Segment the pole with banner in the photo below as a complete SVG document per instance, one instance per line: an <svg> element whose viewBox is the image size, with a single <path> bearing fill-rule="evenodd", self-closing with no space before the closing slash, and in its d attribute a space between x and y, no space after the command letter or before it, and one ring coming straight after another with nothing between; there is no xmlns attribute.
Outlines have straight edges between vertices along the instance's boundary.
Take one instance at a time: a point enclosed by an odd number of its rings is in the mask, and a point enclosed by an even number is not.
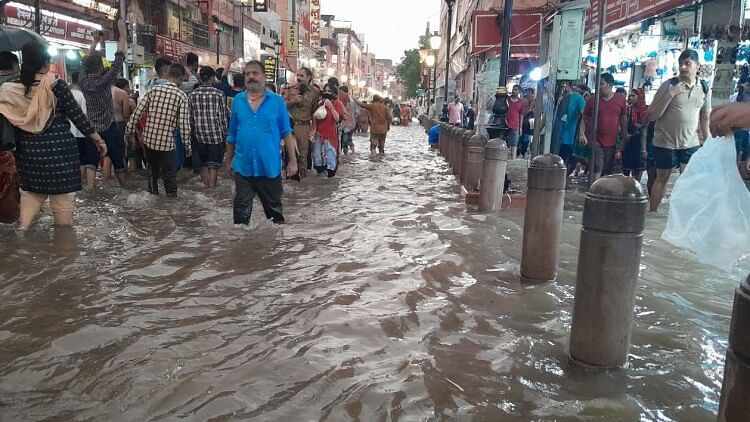
<svg viewBox="0 0 750 422"><path fill-rule="evenodd" d="M287 51L287 56L289 57L298 58L299 42L298 37L297 22L291 22L288 29L287 34L287 41L286 45Z"/></svg>

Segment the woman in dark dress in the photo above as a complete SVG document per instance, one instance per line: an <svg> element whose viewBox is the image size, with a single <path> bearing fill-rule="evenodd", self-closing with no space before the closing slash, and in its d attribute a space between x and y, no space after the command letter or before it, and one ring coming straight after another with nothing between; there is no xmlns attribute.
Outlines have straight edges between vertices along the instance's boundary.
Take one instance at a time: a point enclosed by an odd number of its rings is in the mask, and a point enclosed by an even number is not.
<svg viewBox="0 0 750 422"><path fill-rule="evenodd" d="M26 230L37 215L45 201L49 198L56 227L72 225L73 203L73 193L82 189L79 167L78 143L71 133L68 118L86 136L94 142L102 155L106 155L106 147L86 118L74 98L67 84L49 74L50 57L45 47L35 41L25 45L22 50L22 66L19 80L7 82L0 87L0 112L17 128L16 143L16 156L21 197L20 207L19 230Z"/></svg>

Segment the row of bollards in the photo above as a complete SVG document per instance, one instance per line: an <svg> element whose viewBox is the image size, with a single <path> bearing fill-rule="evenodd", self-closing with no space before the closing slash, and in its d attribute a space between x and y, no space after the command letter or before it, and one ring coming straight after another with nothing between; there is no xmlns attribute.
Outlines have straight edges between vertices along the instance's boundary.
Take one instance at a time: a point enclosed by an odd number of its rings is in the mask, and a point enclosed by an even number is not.
<svg viewBox="0 0 750 422"><path fill-rule="evenodd" d="M615 174L597 180L586 194L583 212L569 350L570 361L584 367L602 369L623 367L627 362L635 311L636 294L648 201L642 186L632 178ZM566 168L561 157L547 154L535 158L529 166L525 210L520 275L523 282L542 283L557 280L566 180ZM498 199L502 194L509 150L501 139L486 140L482 136L468 134L462 129L440 123L439 150L468 192L479 190L479 211L492 212L498 208ZM718 417L719 422L750 422L750 275L736 290Z"/></svg>
<svg viewBox="0 0 750 422"><path fill-rule="evenodd" d="M617 175L601 178L592 185L585 198L582 222L569 350L570 361L591 368L617 368L626 365L635 315L636 294L648 201L642 185L630 177ZM523 282L542 283L557 279L567 169L559 156L547 154L535 158L529 165L520 275ZM502 191L509 150L500 139L486 140L482 137L440 122L439 149L467 191L479 191L479 211L494 212ZM718 418L722 422L737 422L750 420L750 297L750 275L736 290Z"/></svg>
<svg viewBox="0 0 750 422"><path fill-rule="evenodd" d="M420 120L428 131L433 125L439 125L438 146L437 144L438 153L444 157L449 165L451 174L455 176L467 192L475 192L479 190L485 152L486 138L476 134L471 130L464 129L447 123L424 118Z"/></svg>

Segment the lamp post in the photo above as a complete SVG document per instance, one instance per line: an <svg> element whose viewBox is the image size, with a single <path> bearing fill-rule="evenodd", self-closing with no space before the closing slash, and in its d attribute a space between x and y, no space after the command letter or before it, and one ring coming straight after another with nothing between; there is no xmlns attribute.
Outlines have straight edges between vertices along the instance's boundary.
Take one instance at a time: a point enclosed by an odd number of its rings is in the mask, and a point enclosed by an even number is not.
<svg viewBox="0 0 750 422"><path fill-rule="evenodd" d="M510 45L511 19L513 4L513 0L505 0L503 16L501 20L502 24L500 29L502 34L502 40L499 81L495 96L495 101L492 108L493 114L492 123L486 127L489 139L501 138L507 141L509 133L509 129L507 125L506 119L508 108L507 72L510 55Z"/></svg>
<svg viewBox="0 0 750 422"><path fill-rule="evenodd" d="M276 57L274 73L274 84L278 84L278 77L279 63L280 51L281 47L283 44L277 37L274 41L274 42Z"/></svg>
<svg viewBox="0 0 750 422"><path fill-rule="evenodd" d="M220 34L222 31L218 27L215 29L216 37L216 59L217 65L220 64Z"/></svg>
<svg viewBox="0 0 750 422"><path fill-rule="evenodd" d="M447 25L446 53L445 72L444 101L442 109L442 121L448 121L448 93L449 71L451 59L451 55L450 51L451 47L452 27L452 19L453 7L456 1L457 0L444 0L448 8Z"/></svg>
<svg viewBox="0 0 750 422"><path fill-rule="evenodd" d="M427 79L429 81L429 85L432 85L432 76L433 70L436 64L436 57L430 53L425 59L425 66L428 68ZM430 89L426 89L427 113L429 117L430 107Z"/></svg>
<svg viewBox="0 0 750 422"><path fill-rule="evenodd" d="M441 38L436 30L430 40L430 46L434 53L433 58L434 65L430 67L432 68L432 80L431 85L432 91L432 100L436 100L437 96L436 83L436 69L437 53L440 47L441 43ZM429 117L430 110L430 103L428 101L427 113ZM430 75L428 73L428 79L430 79Z"/></svg>

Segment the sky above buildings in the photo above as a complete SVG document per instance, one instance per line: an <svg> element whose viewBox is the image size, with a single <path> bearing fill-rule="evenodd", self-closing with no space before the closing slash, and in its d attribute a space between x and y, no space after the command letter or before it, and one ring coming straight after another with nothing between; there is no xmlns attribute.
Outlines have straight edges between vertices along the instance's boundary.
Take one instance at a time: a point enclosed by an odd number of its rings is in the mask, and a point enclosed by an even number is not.
<svg viewBox="0 0 750 422"><path fill-rule="evenodd" d="M394 63L400 61L404 50L418 47L418 37L424 34L427 21L430 21L431 31L438 30L440 7L440 0L321 0L321 14L334 14L336 20L351 21L353 31L365 34L365 41L377 58L392 59Z"/></svg>

